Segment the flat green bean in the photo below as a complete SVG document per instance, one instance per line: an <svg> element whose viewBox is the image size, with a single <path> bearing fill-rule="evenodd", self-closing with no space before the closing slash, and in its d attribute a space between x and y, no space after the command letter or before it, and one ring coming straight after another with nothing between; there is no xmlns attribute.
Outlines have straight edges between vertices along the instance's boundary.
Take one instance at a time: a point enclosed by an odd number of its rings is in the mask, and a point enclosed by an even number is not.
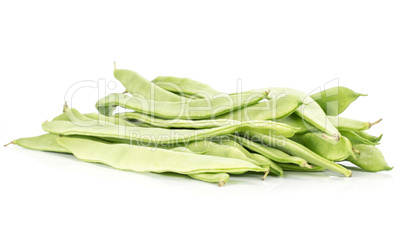
<svg viewBox="0 0 402 225"><path fill-rule="evenodd" d="M387 170L392 170L393 168L388 165L385 160L383 155L378 148L374 147L376 146L359 144L360 145L354 145L353 148L355 148L358 153L357 153L355 158L351 157L350 156L347 160L367 171L374 172L382 171Z"/></svg>
<svg viewBox="0 0 402 225"><path fill-rule="evenodd" d="M271 160L276 161L274 162L288 163L292 163L300 166L301 167L310 167L310 165L303 159L298 157L292 156L291 156L280 150L267 146L265 146L247 139L239 136L233 135L229 136L231 137L235 140L240 144L251 150L260 154Z"/></svg>
<svg viewBox="0 0 402 225"><path fill-rule="evenodd" d="M378 136L371 135L364 131L355 131L353 132L360 136L370 141L375 143L379 143L382 138L383 135L381 133L381 135L377 137Z"/></svg>
<svg viewBox="0 0 402 225"><path fill-rule="evenodd" d="M336 140L339 140L340 134L338 130L333 126L330 123L326 117L326 115L318 103L317 104L314 100L304 93L300 91L288 88L272 88L268 88L248 91L251 92L255 92L260 93L263 91L269 92L268 99L276 98L278 99L282 96L292 96L298 99L305 104L300 105L295 111L295 113L302 117L305 120L309 122L316 127L321 130L328 134ZM203 90L199 90L195 92L187 91L193 87L195 83L201 83L192 81L194 80L187 81L183 81L183 78L165 77L158 77L157 80L159 82L165 81L178 86L183 91L187 93L192 93L196 94ZM211 88L205 93L210 96L219 93ZM183 86L183 83L188 84ZM233 119L234 117L230 118Z"/></svg>
<svg viewBox="0 0 402 225"><path fill-rule="evenodd" d="M137 112L126 112L124 113L120 113L113 115L116 117L128 120L137 120L155 127L172 128L190 128L201 129L218 127L233 124L239 123L239 121L223 119L209 120L186 120L176 119L170 120L151 116L146 114L142 114Z"/></svg>
<svg viewBox="0 0 402 225"><path fill-rule="evenodd" d="M339 140L340 134L338 130L329 122L326 115L319 105L311 98L303 92L294 89L286 88L277 88L273 87L271 88L261 89L249 91L252 92L260 92L264 90L269 91L268 99L272 98L275 96L282 96L282 95L286 96L291 95L299 98L304 103L300 107L295 110L295 113L311 124L315 127L329 135L329 136L335 140Z"/></svg>
<svg viewBox="0 0 402 225"><path fill-rule="evenodd" d="M168 172L173 172L183 174L210 173L237 173L250 171L261 172L265 172L265 169L248 162L236 159L227 158L187 153L167 150L158 148L152 148L140 146L132 146L124 144L107 144L100 142L80 138L60 137L56 141L65 148L66 148L79 159L83 161L100 163L105 164L118 169L135 171L140 172L153 172L157 173Z"/></svg>
<svg viewBox="0 0 402 225"><path fill-rule="evenodd" d="M342 136L338 142L334 142L324 137L322 132L314 132L312 133L298 134L292 137L291 136L291 140L295 141L300 144L301 144L319 155L331 161L342 161L350 156L354 156L352 149L352 145L350 141L346 138Z"/></svg>
<svg viewBox="0 0 402 225"><path fill-rule="evenodd" d="M336 127L340 130L345 131L363 131L369 129L376 124L378 124L383 119L380 119L376 121L371 123L369 122L364 122L352 119L341 117L328 116L329 121Z"/></svg>
<svg viewBox="0 0 402 225"><path fill-rule="evenodd" d="M13 140L13 144L15 144L25 148L35 150L46 151L64 153L70 153L70 151L63 147L58 144L57 141L58 135L54 134L47 133L39 136L25 138L21 138L14 141Z"/></svg>
<svg viewBox="0 0 402 225"><path fill-rule="evenodd" d="M53 134L48 133L43 135L27 138L21 138L13 141L13 143L25 148L35 150L55 152L63 153L67 153L71 154L71 151L57 143L57 138L60 136ZM197 174L187 174L192 178L208 182L216 182L220 186L224 185L228 180L230 176L226 173L201 173ZM172 151L192 153L189 149L177 147L172 149ZM79 137L82 138L84 137Z"/></svg>
<svg viewBox="0 0 402 225"><path fill-rule="evenodd" d="M129 93L133 96L139 98L150 100L162 101L177 102L183 101L183 98L177 95L165 90L154 84L149 81L134 71L121 69L115 69L114 74L115 78L120 81Z"/></svg>
<svg viewBox="0 0 402 225"><path fill-rule="evenodd" d="M349 139L353 146L354 145L360 144L373 145L377 145L380 143L376 142L373 142L361 136L354 132L350 131L341 131L341 134Z"/></svg>
<svg viewBox="0 0 402 225"><path fill-rule="evenodd" d="M352 119L341 117L327 116L329 117L327 117L331 124L335 127L340 131L362 131L366 130L370 128L374 125L381 121L381 120L372 123L368 122L364 122ZM319 130L308 122L303 120L300 116L294 113L286 117L282 118L276 120L277 122L289 125L289 126L298 127L300 128L297 133L297 134L301 134L309 132L315 132L319 131Z"/></svg>
<svg viewBox="0 0 402 225"><path fill-rule="evenodd" d="M265 168L269 168L271 174L277 175L279 176L283 176L283 171L276 163L269 159L261 155L255 153L251 153L240 144L233 139L230 135L226 136L223 136L215 138L216 137L212 138L213 141L222 145L225 145L233 147L242 152L245 156L254 161L255 164L261 167Z"/></svg>
<svg viewBox="0 0 402 225"><path fill-rule="evenodd" d="M309 96L320 105L320 106L328 116L336 116L343 112L346 108L360 96L368 96L364 94L357 93L345 87L334 87L322 91L318 93Z"/></svg>
<svg viewBox="0 0 402 225"><path fill-rule="evenodd" d="M79 122L83 121L87 123L89 124L87 125L112 125L131 126L139 126L134 123L125 120L121 118L110 116L105 116L100 114L94 113L81 114L79 111L73 108L65 108L63 113L53 119L52 121L64 121Z"/></svg>
<svg viewBox="0 0 402 225"><path fill-rule="evenodd" d="M247 121L251 122L257 120L272 120L289 116L291 114L299 107L302 105L302 101L297 97L290 95L286 96L280 96L278 97L274 96L267 101L263 101L253 105L244 108L238 109L228 113L220 115L215 118L219 119L226 119L242 121Z"/></svg>
<svg viewBox="0 0 402 225"><path fill-rule="evenodd" d="M229 174L225 173L197 173L195 174L188 174L188 176L192 177L192 178L207 182L214 183L218 183L219 188L229 181Z"/></svg>
<svg viewBox="0 0 402 225"><path fill-rule="evenodd" d="M193 152L200 152L204 151L205 152L201 154L216 156L220 157L233 158L242 160L247 161L256 165L257 165L257 162L252 159L251 159L245 155L242 151L234 147L226 145L223 145L215 142L204 140L205 141L201 141L191 142L184 146Z"/></svg>
<svg viewBox="0 0 402 225"><path fill-rule="evenodd" d="M202 140L209 137L229 134L241 131L246 131L251 129L260 131L263 133L275 133L287 136L293 136L297 130L295 128L270 121L255 123L244 123L208 129L200 129L196 130L184 129L170 129L156 128L130 127L111 125L107 126L93 125L84 121L79 122L59 121L52 121L50 122L44 122L42 125L43 130L52 133L63 135L81 135L122 139L128 140L132 142L157 143L165 144L189 142L198 140Z"/></svg>
<svg viewBox="0 0 402 225"><path fill-rule="evenodd" d="M284 96L288 98L292 97L298 99L298 103L303 102L304 104L300 105L295 111L295 113L303 117L307 121L319 129L325 132L335 139L335 140L339 140L340 135L339 131L333 126L329 123L324 112L318 104L311 98L302 92L297 90L286 88L264 88L266 89L252 90L248 92L255 92L259 93L262 91L269 91L268 99L279 99ZM203 83L191 80L185 80L185 78L165 77L159 77L153 81L158 82L163 82L170 83L170 86L176 86L180 88L182 92L188 93L197 94L202 92L204 87ZM215 95L219 92L211 88L206 88L205 92L207 96L211 96ZM239 120L244 121L244 115L237 115L234 116L229 118L235 120L236 116L242 118ZM197 85L201 88L193 92L191 90L192 87ZM268 115L271 113L262 114L257 118L261 119L261 116ZM170 90L169 87L161 86ZM277 106L282 108L282 104ZM272 118L280 118L280 116ZM222 119L223 117L217 117ZM268 119L273 119L271 118L265 118Z"/></svg>
<svg viewBox="0 0 402 225"><path fill-rule="evenodd" d="M314 165L313 164L311 168L306 167L302 167L292 164L282 163L278 163L279 166L285 171L289 171L306 172L318 172L326 170L324 169L326 168L322 167Z"/></svg>
<svg viewBox="0 0 402 225"><path fill-rule="evenodd" d="M136 112L128 112L115 114L116 117L132 120L132 119L141 121L154 126L168 128L209 128L227 125L233 123L240 121L245 122L251 122L263 120L271 120L277 118L285 117L292 113L301 103L295 98L289 97L287 98L280 98L281 103L277 104L279 100L274 100L264 101L251 106L233 111L216 117L216 119L208 120L182 120L180 119L168 120Z"/></svg>
<svg viewBox="0 0 402 225"><path fill-rule="evenodd" d="M190 97L203 98L213 98L213 96L220 93L212 88L208 85L201 82L196 81L189 78L182 78L170 76L160 76L151 81L151 82L157 85L163 89L180 95L185 95Z"/></svg>
<svg viewBox="0 0 402 225"><path fill-rule="evenodd" d="M326 159L314 152L302 145L286 138L267 135L262 134L251 130L248 134L251 138L257 137L261 142L270 146L281 150L291 155L300 157L304 159L308 162L340 173L348 177L352 176L352 172L338 164Z"/></svg>
<svg viewBox="0 0 402 225"><path fill-rule="evenodd" d="M213 117L227 113L233 110L255 104L266 97L268 93L266 92L262 92L260 93L251 93L231 95L222 94L213 99L204 99L192 100L190 99L184 102L167 102L149 100L133 97L123 94L111 94L101 99L95 104L100 114L111 116L117 105L127 109L135 110L135 111L150 115L168 119L204 119Z"/></svg>

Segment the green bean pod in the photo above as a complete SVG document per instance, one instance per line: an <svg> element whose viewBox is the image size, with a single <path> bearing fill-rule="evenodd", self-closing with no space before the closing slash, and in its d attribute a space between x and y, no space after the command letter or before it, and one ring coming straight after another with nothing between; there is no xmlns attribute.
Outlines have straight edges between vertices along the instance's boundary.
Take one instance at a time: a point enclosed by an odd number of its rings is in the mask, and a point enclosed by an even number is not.
<svg viewBox="0 0 402 225"><path fill-rule="evenodd" d="M124 144L106 144L101 142L80 138L61 137L56 140L60 145L67 149L79 159L83 161L100 163L105 164L118 169L135 171L140 172L153 172L157 173L168 172L173 172L183 174L210 173L243 173L248 171L265 172L265 169L248 162L236 159L227 158L187 153L167 150L158 148L152 148L140 146L132 146Z"/></svg>
<svg viewBox="0 0 402 225"><path fill-rule="evenodd" d="M270 171L270 174L273 174L279 176L283 176L283 169L279 166L277 162L275 162L264 156L257 153L251 153L251 156L253 160L257 161L259 165L264 166L268 166Z"/></svg>
<svg viewBox="0 0 402 225"><path fill-rule="evenodd" d="M189 78L182 78L170 76L160 76L151 81L151 82L157 85L163 89L174 93L180 95L187 96L193 98L213 98L213 96L220 93L212 88L208 85L194 80Z"/></svg>
<svg viewBox="0 0 402 225"><path fill-rule="evenodd" d="M240 121L244 122L246 121L251 122L257 120L272 120L289 116L291 114L299 107L302 105L302 101L297 97L291 95L285 96L273 97L267 101L263 101L253 105L232 111L228 113L217 116L216 119L227 119Z"/></svg>
<svg viewBox="0 0 402 225"><path fill-rule="evenodd" d="M71 151L70 151L57 143L57 138L60 136L50 133L42 135L33 137L25 138L21 138L13 141L13 143L25 148L34 150L45 151L64 153L68 153L71 154ZM229 176L227 173L201 173L197 174L187 174L192 178L208 182L218 183L219 186L221 186L228 182ZM187 152L192 153L191 151L185 148L173 148L172 151L183 152ZM84 137L87 138L89 137Z"/></svg>
<svg viewBox="0 0 402 225"><path fill-rule="evenodd" d="M151 125L155 127L170 128L189 128L200 129L211 128L229 125L239 123L239 121L233 120L222 119L210 120L186 120L176 119L170 120L151 116L146 114L142 114L137 112L126 112L124 113L119 113L114 115L115 117L127 120L136 120Z"/></svg>
<svg viewBox="0 0 402 225"><path fill-rule="evenodd" d="M285 163L292 163L300 166L301 167L310 167L310 165L303 159L298 157L292 156L291 156L280 150L267 146L265 146L247 139L239 136L233 135L229 136L231 137L239 143L247 148L264 156L267 158L276 162Z"/></svg>
<svg viewBox="0 0 402 225"><path fill-rule="evenodd" d="M71 153L69 150L59 145L57 142L58 135L49 133L38 136L23 138L18 139L12 142L15 144L25 148L34 150L45 151L64 153Z"/></svg>
<svg viewBox="0 0 402 225"><path fill-rule="evenodd" d="M341 117L327 116L329 117L327 117L330 123L340 131L362 131L366 130L370 128L374 125L380 122L381 120L372 123L368 122L364 122L352 119ZM276 120L277 122L287 124L287 125L300 128L297 134L301 134L309 132L315 132L319 131L317 128L308 122L304 120L298 115L294 113L286 117L282 118Z"/></svg>
<svg viewBox="0 0 402 225"><path fill-rule="evenodd" d="M167 102L148 100L130 96L123 94L111 94L101 99L95 104L100 114L111 116L117 106L158 117L162 118L171 119L209 119L229 112L233 110L255 104L267 97L267 92L262 92L260 93L252 93L229 95L223 94L213 99L208 99L188 100L180 102Z"/></svg>
<svg viewBox="0 0 402 225"><path fill-rule="evenodd" d="M240 144L234 140L231 136L232 135L226 135L228 136L213 137L211 140L218 144L225 145L236 148L236 149L241 151L245 156L252 160L259 166L265 168L269 168L271 174L277 175L279 176L283 176L283 171L277 164L277 163L263 156L256 153L251 153Z"/></svg>
<svg viewBox="0 0 402 225"><path fill-rule="evenodd" d="M265 120L269 120L277 118L285 117L292 113L301 103L297 99L288 97L290 98L281 98L281 104L278 104L277 100L264 101L251 106L233 111L216 117L216 119L208 120L187 120L177 119L169 120L148 115L136 112L128 112L115 114L116 117L132 120L137 120L157 127L172 128L209 128L222 126L238 122L238 121L245 122L252 122Z"/></svg>
<svg viewBox="0 0 402 225"><path fill-rule="evenodd" d="M357 93L345 87L334 87L322 91L318 93L309 96L320 105L320 106L328 116L336 116L343 112L346 108L360 96L368 96L364 94Z"/></svg>
<svg viewBox="0 0 402 225"><path fill-rule="evenodd" d="M324 167L313 165L311 165L311 168L305 167L301 167L293 164L283 163L278 163L279 166L285 171L289 171L306 172L317 172L324 171L325 169Z"/></svg>
<svg viewBox="0 0 402 225"><path fill-rule="evenodd" d="M276 88L272 87L272 88L261 89L257 90L253 90L250 92L260 92L264 90L269 91L268 99L269 99L275 96L282 96L282 95L286 96L290 95L298 97L304 103L300 107L295 110L295 113L301 117L315 127L320 130L329 135L329 137L335 140L339 140L340 136L339 132L328 120L326 115L319 105L311 98L303 92L296 90L288 88Z"/></svg>
<svg viewBox="0 0 402 225"><path fill-rule="evenodd" d="M219 188L220 187L227 183L229 179L229 174L225 173L198 173L194 174L188 174L188 176L192 177L192 178L207 182L214 183L218 183Z"/></svg>
<svg viewBox="0 0 402 225"><path fill-rule="evenodd" d="M351 156L354 156L354 152L352 150L352 145L350 141L346 138L342 136L340 140L336 142L325 137L322 132L314 132L312 133L298 134L292 137L291 136L291 140L295 141L313 151L319 155L331 161L341 161Z"/></svg>
<svg viewBox="0 0 402 225"><path fill-rule="evenodd" d="M360 144L373 145L377 145L380 143L376 142L373 142L361 136L354 132L350 131L341 131L341 134L349 139L353 146L354 145Z"/></svg>
<svg viewBox="0 0 402 225"><path fill-rule="evenodd" d="M184 99L177 95L163 89L143 77L134 71L121 69L114 69L114 75L117 80L119 80L130 94L135 97L150 100L162 101L175 102L180 102Z"/></svg>
<svg viewBox="0 0 402 225"><path fill-rule="evenodd" d="M248 135L251 137L257 137L261 142L270 146L281 150L291 155L297 156L304 159L308 162L340 173L348 177L352 176L352 172L338 164L326 159L314 152L302 145L286 138L267 135L262 134L254 131L250 131Z"/></svg>
<svg viewBox="0 0 402 225"><path fill-rule="evenodd" d="M393 168L388 165L385 160L383 155L380 151L379 149L374 146L370 145L358 144L360 145L354 145L353 148L356 149L357 154L355 158L350 156L347 160L363 169L367 171L374 172L392 170Z"/></svg>
<svg viewBox="0 0 402 225"><path fill-rule="evenodd" d="M229 134L242 131L246 131L251 129L260 131L264 133L275 133L286 136L293 136L297 129L289 126L270 121L255 123L244 123L208 129L188 130L190 129L171 129L155 128L133 127L129 127L112 125L108 126L92 125L93 123L61 121L52 121L50 122L44 122L42 125L43 130L52 133L63 135L81 135L122 139L125 139L133 143L159 143L163 144L178 143L187 143L192 141L201 140L210 137Z"/></svg>
<svg viewBox="0 0 402 225"><path fill-rule="evenodd" d="M256 165L258 164L255 160L251 159L245 155L242 151L234 147L226 145L223 145L218 143L205 140L203 141L190 142L184 146L193 152L204 152L201 154L208 155L216 156L220 157L233 158L242 160L247 161Z"/></svg>
<svg viewBox="0 0 402 225"><path fill-rule="evenodd" d="M326 117L326 115L318 103L317 103L311 98L302 92L293 89L285 88L276 88L272 87L274 88L269 88L249 91L249 93L265 91L269 92L268 99L279 99L283 96L287 97L291 96L298 99L298 101L305 103L301 105L295 110L295 113L302 117L305 120L309 122L316 127L326 133L334 139L337 140L339 139L340 135L339 131L333 126L330 123ZM196 83L201 83L199 82L193 82L193 80L187 81L183 81L183 78L162 77L155 79L159 82L166 81L177 86L182 90L187 90L183 92L190 92L189 89ZM206 91L208 97L209 96L219 93L218 92L210 88ZM203 90L198 90L193 94L197 94L197 92L201 92ZM188 85L182 85L182 83L186 83ZM234 119L237 117L232 117L229 119ZM240 115L241 119L245 116ZM279 116L274 118L280 118Z"/></svg>
<svg viewBox="0 0 402 225"><path fill-rule="evenodd" d="M380 119L376 121L371 123L369 122L364 122L352 119L342 117L328 116L328 118L331 123L332 124L340 130L343 131L362 131L370 129L371 127L380 122L381 122L382 119Z"/></svg>
<svg viewBox="0 0 402 225"><path fill-rule="evenodd" d="M383 134L381 134L381 135L377 137L378 136L371 135L364 131L354 131L354 133L355 133L363 138L364 138L370 141L375 143L379 143L381 141Z"/></svg>

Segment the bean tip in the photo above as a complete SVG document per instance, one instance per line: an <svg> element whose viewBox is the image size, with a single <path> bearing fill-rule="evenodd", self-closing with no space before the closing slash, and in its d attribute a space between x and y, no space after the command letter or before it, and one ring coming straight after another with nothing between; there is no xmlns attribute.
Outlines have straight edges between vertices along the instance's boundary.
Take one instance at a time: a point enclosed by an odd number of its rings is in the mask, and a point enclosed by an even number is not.
<svg viewBox="0 0 402 225"><path fill-rule="evenodd" d="M63 113L66 112L66 111L68 107L67 101L66 100L63 106Z"/></svg>
<svg viewBox="0 0 402 225"><path fill-rule="evenodd" d="M269 168L264 174L263 178L261 179L264 180L265 180L268 175L270 171Z"/></svg>
<svg viewBox="0 0 402 225"><path fill-rule="evenodd" d="M352 151L359 154L362 153L360 151L354 148L352 148Z"/></svg>
<svg viewBox="0 0 402 225"><path fill-rule="evenodd" d="M6 147L11 144L15 144L15 140L12 141L4 145L4 147Z"/></svg>
<svg viewBox="0 0 402 225"><path fill-rule="evenodd" d="M225 185L226 182L222 180L218 181L218 187L223 187L221 186Z"/></svg>
<svg viewBox="0 0 402 225"><path fill-rule="evenodd" d="M305 167L310 169L314 168L305 161L302 165L302 167Z"/></svg>
<svg viewBox="0 0 402 225"><path fill-rule="evenodd" d="M380 118L380 119L372 123L369 123L369 128L370 128L375 125L381 122L382 120L382 118Z"/></svg>

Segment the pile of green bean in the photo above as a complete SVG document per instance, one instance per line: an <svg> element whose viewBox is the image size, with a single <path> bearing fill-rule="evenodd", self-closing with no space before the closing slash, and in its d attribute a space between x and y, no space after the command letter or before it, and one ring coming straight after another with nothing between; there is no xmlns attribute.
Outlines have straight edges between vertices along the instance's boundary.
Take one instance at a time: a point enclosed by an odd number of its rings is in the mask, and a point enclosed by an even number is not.
<svg viewBox="0 0 402 225"><path fill-rule="evenodd" d="M186 175L199 180L218 183L219 187L227 182L230 174L245 174L249 172L261 172L263 180L270 174L283 177L284 171L314 172L318 171L331 170L350 177L352 168L343 166L337 162L348 161L366 171L374 172L393 169L385 161L383 155L377 147L382 136L376 137L365 131L381 120L372 123L360 121L337 116L361 95L345 87L332 88L309 96L297 90L286 88L266 88L239 93L227 94L218 91L203 83L186 78L160 76L150 82L132 70L114 69L114 76L127 90L123 93L113 93L96 102L97 113L81 114L78 110L64 106L62 114L49 121L43 122L42 127L47 133L39 136L19 139L10 142L29 149L72 154L78 159L88 162L102 163L118 169L154 173L172 172Z"/></svg>

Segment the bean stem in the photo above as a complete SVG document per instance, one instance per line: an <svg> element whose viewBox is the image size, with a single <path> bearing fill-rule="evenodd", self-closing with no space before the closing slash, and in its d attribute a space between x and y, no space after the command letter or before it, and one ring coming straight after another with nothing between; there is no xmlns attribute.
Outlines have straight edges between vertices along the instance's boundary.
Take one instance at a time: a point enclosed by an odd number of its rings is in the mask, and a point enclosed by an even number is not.
<svg viewBox="0 0 402 225"><path fill-rule="evenodd" d="M380 119L372 123L369 123L369 128L370 128L375 125L382 121L382 118L380 118Z"/></svg>
<svg viewBox="0 0 402 225"><path fill-rule="evenodd" d="M12 141L4 145L4 147L6 147L11 144L15 144L15 140Z"/></svg>
<svg viewBox="0 0 402 225"><path fill-rule="evenodd" d="M264 180L265 180L268 175L270 171L269 168L264 174L263 178L261 179Z"/></svg>

